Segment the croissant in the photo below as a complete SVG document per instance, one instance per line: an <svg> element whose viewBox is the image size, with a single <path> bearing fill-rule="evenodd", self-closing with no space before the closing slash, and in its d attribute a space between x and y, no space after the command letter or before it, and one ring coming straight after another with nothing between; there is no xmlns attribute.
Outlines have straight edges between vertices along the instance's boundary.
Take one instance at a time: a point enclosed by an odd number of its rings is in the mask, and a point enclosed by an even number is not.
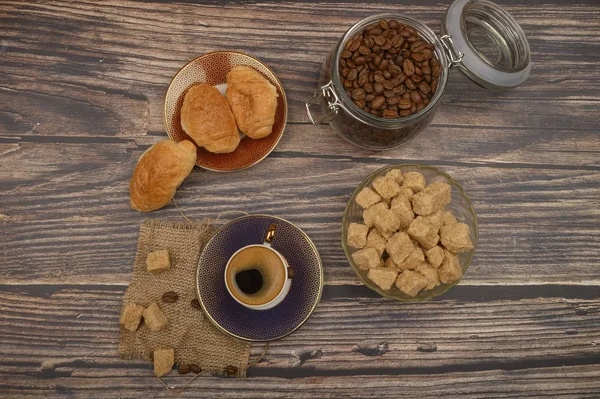
<svg viewBox="0 0 600 399"><path fill-rule="evenodd" d="M190 173L196 163L196 147L192 142L185 140L178 143L171 140L164 140L156 143L142 154L134 170L130 183L130 203L132 208L143 212L147 212L159 209L166 205L174 195L177 188Z"/></svg>
<svg viewBox="0 0 600 399"><path fill-rule="evenodd" d="M186 93L181 110L181 124L183 129L198 145L213 153L230 153L236 149L240 141L240 135L233 114L225 97L213 86L203 83L192 86Z"/></svg>
<svg viewBox="0 0 600 399"><path fill-rule="evenodd" d="M230 104L238 126L241 131L251 138L258 139L268 136L272 132L272 128L274 123L278 96L276 89L262 74L250 67L246 66L235 66L227 75L227 82L226 97Z"/></svg>

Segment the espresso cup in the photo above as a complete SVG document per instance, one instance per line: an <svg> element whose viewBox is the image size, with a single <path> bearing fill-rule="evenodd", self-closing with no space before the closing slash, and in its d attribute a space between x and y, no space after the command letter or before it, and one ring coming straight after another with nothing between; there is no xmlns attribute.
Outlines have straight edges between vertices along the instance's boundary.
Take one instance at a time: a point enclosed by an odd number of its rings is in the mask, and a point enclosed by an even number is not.
<svg viewBox="0 0 600 399"><path fill-rule="evenodd" d="M281 303L290 290L292 273L286 260L280 253L273 248L271 244L276 232L276 224L271 224L269 228L263 243L250 245L241 248L230 257L226 266L224 275L225 285L230 295L239 303L248 308L256 310L265 310L270 309Z"/></svg>

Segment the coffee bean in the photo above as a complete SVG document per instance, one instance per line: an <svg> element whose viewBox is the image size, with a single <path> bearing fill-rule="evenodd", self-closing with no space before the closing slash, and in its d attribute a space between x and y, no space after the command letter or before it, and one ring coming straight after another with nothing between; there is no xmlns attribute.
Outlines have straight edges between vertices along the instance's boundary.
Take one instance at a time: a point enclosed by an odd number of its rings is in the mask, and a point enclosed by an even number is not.
<svg viewBox="0 0 600 399"><path fill-rule="evenodd" d="M380 95L374 98L370 105L371 108L377 110L384 106L385 102L385 97Z"/></svg>
<svg viewBox="0 0 600 399"><path fill-rule="evenodd" d="M196 309L201 310L202 308L198 300L199 299L193 299L191 302L191 306Z"/></svg>
<svg viewBox="0 0 600 399"><path fill-rule="evenodd" d="M345 43L338 66L343 87L355 106L373 115L388 118L406 117L424 109L437 89L437 80L443 69L435 54L435 46L427 41L411 26L402 24L395 20L382 19L369 25ZM378 133L378 140L387 140L385 131ZM369 133L368 137L374 137L375 133Z"/></svg>
<svg viewBox="0 0 600 399"><path fill-rule="evenodd" d="M178 370L179 374L188 374L191 370L189 365L179 365Z"/></svg>
<svg viewBox="0 0 600 399"><path fill-rule="evenodd" d="M230 365L225 368L225 370L226 374L231 377L236 375L238 370L237 367Z"/></svg>
<svg viewBox="0 0 600 399"><path fill-rule="evenodd" d="M412 100L403 98L399 100L397 104L398 108L403 109L409 109L411 106L411 101Z"/></svg>
<svg viewBox="0 0 600 399"><path fill-rule="evenodd" d="M165 292L162 296L162 301L165 303L175 303L178 299L178 295L176 292L170 291L169 292Z"/></svg>
<svg viewBox="0 0 600 399"><path fill-rule="evenodd" d="M418 91L415 90L410 93L412 102L417 104L422 102L422 98Z"/></svg>
<svg viewBox="0 0 600 399"><path fill-rule="evenodd" d="M385 118L391 119L392 118L397 118L398 116L398 112L394 110L387 109L383 112L382 116Z"/></svg>
<svg viewBox="0 0 600 399"><path fill-rule="evenodd" d="M189 367L191 371L195 374L198 374L202 372L202 368L194 364L190 364Z"/></svg>
<svg viewBox="0 0 600 399"><path fill-rule="evenodd" d="M412 76L414 73L414 66L411 60L407 59L406 58L403 62L403 69L404 73L408 76Z"/></svg>

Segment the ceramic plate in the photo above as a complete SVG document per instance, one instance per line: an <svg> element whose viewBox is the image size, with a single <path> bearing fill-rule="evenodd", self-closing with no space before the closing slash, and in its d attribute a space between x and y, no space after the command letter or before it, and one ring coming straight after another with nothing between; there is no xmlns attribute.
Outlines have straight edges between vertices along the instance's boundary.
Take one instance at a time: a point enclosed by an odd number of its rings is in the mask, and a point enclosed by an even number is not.
<svg viewBox="0 0 600 399"><path fill-rule="evenodd" d="M218 231L207 244L200 257L197 273L197 287L199 300L208 318L221 330L239 339L250 341L272 341L289 335L301 326L313 312L320 298L323 286L323 274L321 260L316 248L308 236L300 229L286 220L271 216L261 215L250 215L233 220ZM271 246L284 256L295 273L289 293L280 304L271 309L262 311L249 309L238 303L227 291L224 281L224 271L229 258L239 249L248 245L262 243L269 226L272 222L277 225L277 232Z"/></svg>
<svg viewBox="0 0 600 399"><path fill-rule="evenodd" d="M198 83L206 83L217 87L223 93L226 86L226 75L234 66L243 65L249 66L258 71L275 86L279 95L274 124L272 133L267 137L256 140L244 137L234 152L226 154L213 154L198 146L196 165L214 171L234 171L247 168L261 161L275 148L283 133L287 118L287 102L283 86L271 70L264 64L258 60L242 53L227 51L221 51L206 54L191 61L182 68L171 81L165 97L164 116L165 128L170 138L176 141L187 140L194 142L182 129L180 121L180 111L185 94L190 87Z"/></svg>

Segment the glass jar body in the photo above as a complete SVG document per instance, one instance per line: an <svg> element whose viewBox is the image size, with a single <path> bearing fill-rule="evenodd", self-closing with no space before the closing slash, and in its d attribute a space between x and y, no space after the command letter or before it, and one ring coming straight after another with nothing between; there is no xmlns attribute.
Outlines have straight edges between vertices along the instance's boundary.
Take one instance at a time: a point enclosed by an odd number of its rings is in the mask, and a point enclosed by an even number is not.
<svg viewBox="0 0 600 399"><path fill-rule="evenodd" d="M322 68L316 95L307 105L310 118L315 123L315 118L311 114L310 102L318 107L323 116L322 121L329 123L334 131L343 138L353 144L363 148L375 150L383 150L397 147L414 137L431 122L438 108L442 94L447 82L449 63L441 42L431 29L414 19L397 14L380 14L363 19L349 29L327 56ZM439 62L442 67L442 71L438 79L438 87L430 102L422 111L405 118L389 119L380 118L370 114L357 107L347 95L342 85L338 67L340 60L340 55L347 41L352 38L365 27L382 19L394 19L417 30L423 39L435 45L435 53Z"/></svg>

